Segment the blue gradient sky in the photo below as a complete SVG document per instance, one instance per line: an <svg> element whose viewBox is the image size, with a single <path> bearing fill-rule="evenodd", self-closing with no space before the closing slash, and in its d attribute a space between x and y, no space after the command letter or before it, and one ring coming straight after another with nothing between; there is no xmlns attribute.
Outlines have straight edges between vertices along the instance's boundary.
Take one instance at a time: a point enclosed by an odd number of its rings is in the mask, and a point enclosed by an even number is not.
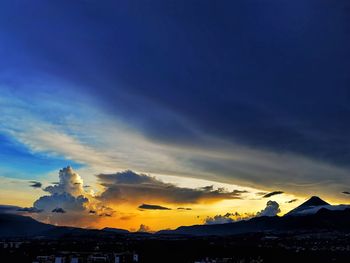
<svg viewBox="0 0 350 263"><path fill-rule="evenodd" d="M319 194L342 202L348 198L340 193L350 184L350 71L350 4L346 1L317 0L291 1L284 0L212 1L68 1L25 1L13 0L0 2L0 178L50 181L54 172L67 165L84 172L88 183L97 183L96 174L127 169L162 176L204 179L214 182L240 185L268 191L279 190L295 195Z"/></svg>

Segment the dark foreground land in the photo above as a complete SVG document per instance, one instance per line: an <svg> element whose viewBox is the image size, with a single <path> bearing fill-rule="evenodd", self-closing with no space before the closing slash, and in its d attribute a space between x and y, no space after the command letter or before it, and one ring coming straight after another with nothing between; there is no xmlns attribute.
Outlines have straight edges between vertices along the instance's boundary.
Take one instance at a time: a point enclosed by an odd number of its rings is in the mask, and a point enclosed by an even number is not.
<svg viewBox="0 0 350 263"><path fill-rule="evenodd" d="M38 238L30 239L4 239L0 241L0 262L34 262L47 263L114 262L188 262L274 262L350 262L350 234L342 232L301 233L287 233L275 235L267 233L262 234L250 234L220 237L209 236L203 237L193 237L143 234L99 236L94 235L81 237L67 235L58 239L42 239Z"/></svg>

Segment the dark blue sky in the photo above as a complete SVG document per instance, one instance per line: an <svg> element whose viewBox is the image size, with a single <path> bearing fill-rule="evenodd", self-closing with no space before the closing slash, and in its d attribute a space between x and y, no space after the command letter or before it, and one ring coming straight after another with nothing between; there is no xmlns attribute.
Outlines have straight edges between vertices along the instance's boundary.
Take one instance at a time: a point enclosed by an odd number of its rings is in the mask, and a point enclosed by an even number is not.
<svg viewBox="0 0 350 263"><path fill-rule="evenodd" d="M274 152L288 152L348 168L350 160L350 3L345 0L305 0L301 1L271 0L217 1L181 1L17 1L13 0L0 3L0 66L2 83L24 83L36 76L48 75L73 84L76 91L92 96L103 110L127 122L153 141L179 145L203 146L209 144L208 137Z"/></svg>

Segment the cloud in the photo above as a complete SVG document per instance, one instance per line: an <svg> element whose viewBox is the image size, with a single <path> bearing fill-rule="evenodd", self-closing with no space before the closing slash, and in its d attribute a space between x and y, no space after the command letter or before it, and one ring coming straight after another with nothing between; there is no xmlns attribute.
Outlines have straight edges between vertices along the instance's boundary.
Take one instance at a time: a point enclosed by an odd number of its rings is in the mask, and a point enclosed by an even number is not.
<svg viewBox="0 0 350 263"><path fill-rule="evenodd" d="M60 207L66 210L66 211L79 212L86 210L86 206L89 202L89 199L83 196L84 195L74 196L69 193L54 193L54 194L47 196L43 196L34 202L33 206L38 209L46 211L50 211L56 207Z"/></svg>
<svg viewBox="0 0 350 263"><path fill-rule="evenodd" d="M341 193L348 195L350 195L350 192L348 191L344 191Z"/></svg>
<svg viewBox="0 0 350 263"><path fill-rule="evenodd" d="M30 187L37 188L41 188L42 187L42 183L37 181L30 181L31 184Z"/></svg>
<svg viewBox="0 0 350 263"><path fill-rule="evenodd" d="M297 199L292 199L288 201L285 202L288 203L293 203L299 200Z"/></svg>
<svg viewBox="0 0 350 263"><path fill-rule="evenodd" d="M73 171L72 167L68 166L69 167L64 168L59 171L59 181L58 183L47 187L43 190L52 194L57 194L68 193L74 196L79 195L85 194L85 190L83 188L83 181L81 177L76 173Z"/></svg>
<svg viewBox="0 0 350 263"><path fill-rule="evenodd" d="M207 225L214 224L219 224L230 223L249 219L254 217L256 215L249 213L243 213L243 214L236 212L232 212L234 213L227 213L223 215L216 215L212 217L206 217L204 221L204 224L209 224Z"/></svg>
<svg viewBox="0 0 350 263"><path fill-rule="evenodd" d="M74 103L58 104L64 110L72 110L72 114L57 114L68 118L81 108L81 96L86 93L97 100L98 105L119 119L123 119L144 136L163 145L171 145L170 149L161 148L160 152L170 159L178 157L181 163L180 168L161 162L139 162L132 158L116 158L121 164L136 170L144 164L149 172L166 171L170 174L188 175L189 169L199 178L207 170L207 176L221 181L259 186L283 185L283 190L292 190L302 194L306 191L322 188L329 195L339 193L342 186L349 184L349 135L348 84L349 39L345 19L337 19L347 0L340 0L341 4L332 7L330 12L320 12L311 19L302 1L289 1L288 5L281 5L276 1L270 1L268 6L248 6L249 2L242 4L235 1L225 1L217 5L219 15L215 24L210 22L211 6L208 1L180 4L175 13L180 15L167 16L171 7L162 1L155 1L156 8L130 6L129 16L123 15L124 5L89 1L89 8L97 5L100 11L91 15L83 0L73 4L60 1L58 8L48 1L39 8L35 5L14 7L6 3L0 11L4 21L9 21L15 12L19 12L18 23L2 23L0 32L3 55L0 64L5 68L11 64L15 65L14 73L10 67L4 78L14 74L16 93L33 94L38 88L26 85L21 91L16 84L27 80L20 72L29 72L39 78L43 75L53 75L67 82L73 82L81 95L74 98ZM22 139L34 149L55 152L89 164L100 162L100 151L93 150L77 140L73 141L47 130L36 133L41 127L28 135L22 135ZM224 142L231 150L222 158L212 157L215 152L225 153L226 149L213 149L208 137ZM133 142L130 152L144 152L138 160L149 160L150 149ZM46 98L57 99L49 92L40 103L34 103L37 112L48 114L56 110L44 111L39 105L45 104ZM92 118L81 118L81 122L69 125L69 129L94 121L96 115L86 111ZM96 131L105 130L105 124L102 129L84 128L73 134L87 132L91 139L96 136ZM111 31L107 24L129 24L128 30ZM289 11L293 9L303 27L297 27ZM256 12L260 9L275 10L269 19L263 19L267 12ZM71 39L72 46L58 45L60 39ZM319 58L316 66L314 57L326 50L330 54ZM260 150L257 157L253 151L242 151L241 146ZM152 47L147 57L139 46ZM172 156L174 145L184 150ZM60 92L65 93L71 88L61 84ZM198 19L188 26L188 22L198 12ZM322 41L322 37L340 43L336 48L331 41ZM339 28L339 30L323 30L323 34L319 34L320 28ZM140 67L148 62L152 56L152 67ZM125 165L125 159L133 160L133 167ZM15 129L27 133L23 126L15 125ZM47 26L37 30L37 25L44 21ZM193 36L192 44L188 46L188 36ZM124 40L122 45L113 45L120 39ZM89 35L89 41L83 40L82 35ZM337 168L338 164L346 166L345 170ZM113 141L120 136L112 136L108 141ZM165 25L154 21L170 21ZM50 81L42 86L51 88ZM246 17L251 17L251 23L246 23ZM109 146L119 151L121 147ZM164 93L164 87L172 91ZM315 101L311 109L309 101ZM232 145L239 140L241 145ZM109 160L100 164L106 166ZM49 103L52 108L57 103ZM92 109L94 104L87 103ZM326 163L336 164L329 167ZM238 38L233 36L251 36Z"/></svg>
<svg viewBox="0 0 350 263"><path fill-rule="evenodd" d="M192 208L180 207L178 207L177 210L192 210Z"/></svg>
<svg viewBox="0 0 350 263"><path fill-rule="evenodd" d="M173 184L163 182L153 177L143 174L138 174L132 171L128 170L122 172L118 172L114 174L101 174L97 176L105 189L98 198L105 202L126 202L159 201L169 203L176 203L180 204L191 203L197 203L214 202L226 199L241 199L241 195L247 192L238 190L228 191L223 188L214 189L213 185L194 189L179 187Z"/></svg>
<svg viewBox="0 0 350 263"><path fill-rule="evenodd" d="M66 211L62 208L57 207L57 208L54 209L50 212L55 213L66 213Z"/></svg>
<svg viewBox="0 0 350 263"><path fill-rule="evenodd" d="M231 218L232 214L228 213L224 215L216 215L213 217L207 217L205 220L205 224L209 225L214 224L218 224L231 223L235 221L235 220Z"/></svg>
<svg viewBox="0 0 350 263"><path fill-rule="evenodd" d="M124 215L126 216L122 216L118 219L126 221L131 219L132 218L134 217L131 215Z"/></svg>
<svg viewBox="0 0 350 263"><path fill-rule="evenodd" d="M282 191L275 191L268 193L264 195L263 194L263 198L268 198L275 195L279 195L285 193Z"/></svg>
<svg viewBox="0 0 350 263"><path fill-rule="evenodd" d="M269 200L267 203L265 208L256 214L257 217L266 216L275 216L282 211L280 210L279 205L277 202Z"/></svg>
<svg viewBox="0 0 350 263"><path fill-rule="evenodd" d="M109 217L113 216L116 211L115 211L111 208L104 205L99 205L95 207L98 209L98 210L96 214L100 217Z"/></svg>
<svg viewBox="0 0 350 263"><path fill-rule="evenodd" d="M29 213L41 213L43 210L38 209L34 207L23 207L7 205L0 205L0 213L14 213L18 214Z"/></svg>
<svg viewBox="0 0 350 263"><path fill-rule="evenodd" d="M142 223L137 231L138 232L150 232L151 230L149 226L143 224Z"/></svg>
<svg viewBox="0 0 350 263"><path fill-rule="evenodd" d="M20 208L16 211L22 212L33 213L40 213L44 211L42 209L38 209L35 207L23 207L25 208Z"/></svg>
<svg viewBox="0 0 350 263"><path fill-rule="evenodd" d="M43 189L48 195L40 196L33 204L32 211L40 211L42 212L32 216L37 219L49 223L63 225L81 226L84 224L90 226L90 224L98 223L98 218L109 217L113 215L115 211L111 208L103 204L87 191L83 188L83 179L74 171L72 167L68 166L59 171L59 182L47 187Z"/></svg>
<svg viewBox="0 0 350 263"><path fill-rule="evenodd" d="M158 205L143 204L138 207L139 209L154 210L171 210L171 208L166 207Z"/></svg>

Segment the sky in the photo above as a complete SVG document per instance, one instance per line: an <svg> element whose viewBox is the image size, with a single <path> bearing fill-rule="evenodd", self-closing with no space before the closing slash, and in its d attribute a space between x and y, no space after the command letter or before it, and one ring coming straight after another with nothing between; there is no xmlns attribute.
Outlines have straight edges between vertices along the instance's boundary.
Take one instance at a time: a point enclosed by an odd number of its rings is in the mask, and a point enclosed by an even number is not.
<svg viewBox="0 0 350 263"><path fill-rule="evenodd" d="M301 203L310 196L317 195L333 203L349 203L350 179L350 5L347 0L329 0L249 0L241 1L177 0L117 1L77 0L47 1L5 0L0 3L0 190L0 210L14 210L51 224L99 228L116 227L137 231L153 231L185 225L227 222L264 215L282 215Z"/></svg>

